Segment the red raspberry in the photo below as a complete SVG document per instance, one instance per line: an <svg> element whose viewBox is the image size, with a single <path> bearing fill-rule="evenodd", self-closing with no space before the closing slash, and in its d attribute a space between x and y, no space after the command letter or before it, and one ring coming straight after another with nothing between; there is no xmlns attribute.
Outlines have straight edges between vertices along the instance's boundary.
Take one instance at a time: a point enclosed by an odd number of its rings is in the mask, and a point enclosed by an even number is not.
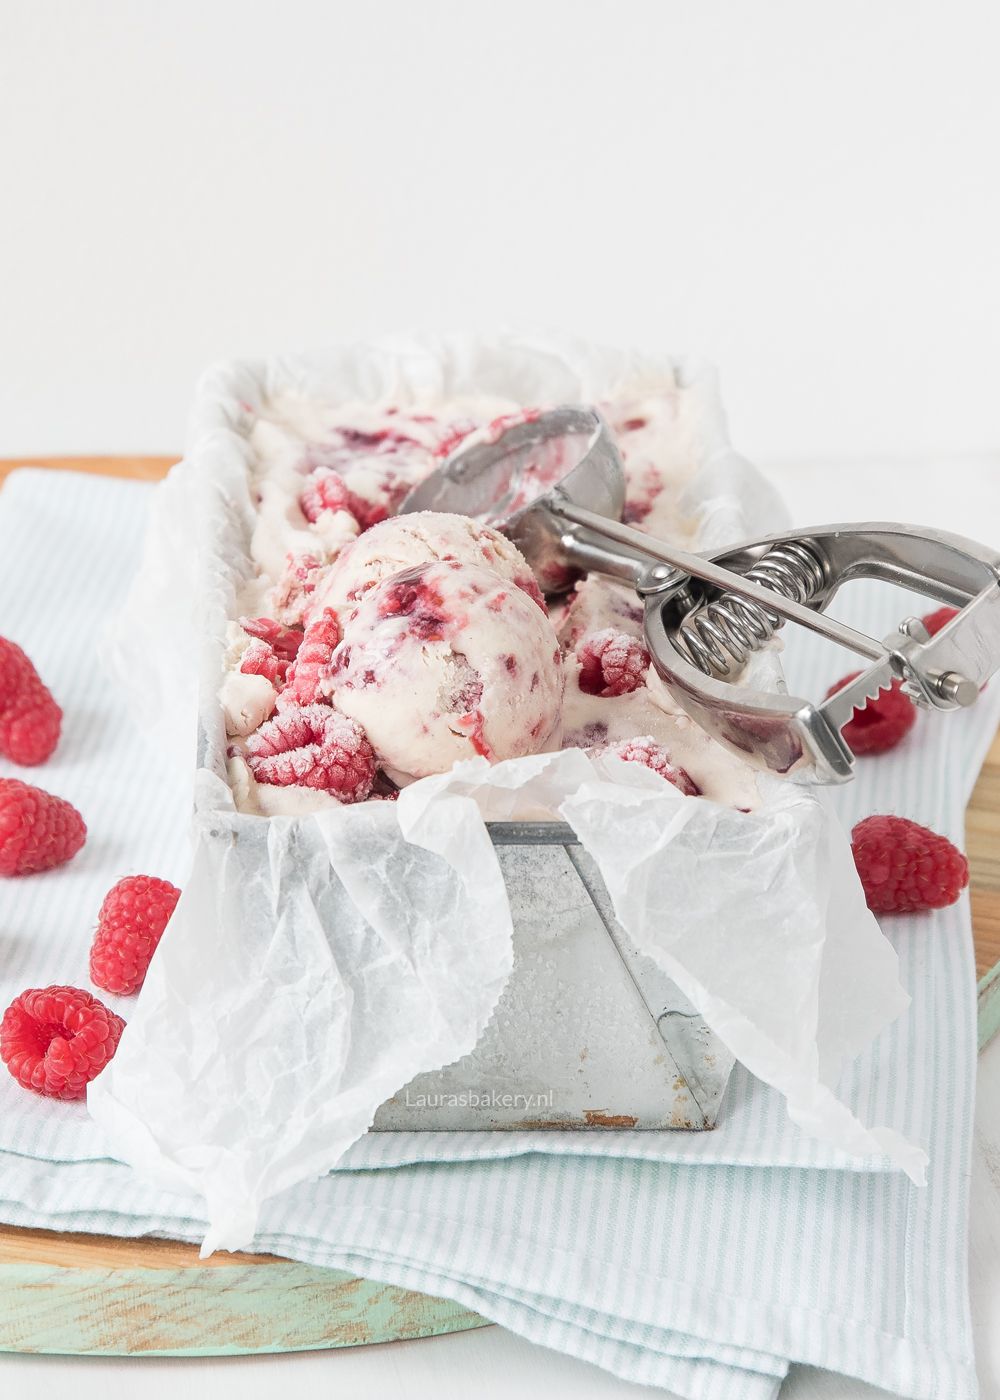
<svg viewBox="0 0 1000 1400"><path fill-rule="evenodd" d="M14 876L46 870L68 861L80 850L86 840L86 826L81 816L69 802L16 779L0 779L0 876Z"/></svg>
<svg viewBox="0 0 1000 1400"><path fill-rule="evenodd" d="M285 709L292 705L308 705L319 701L318 686L322 674L329 665L333 651L340 641L341 634L336 612L326 607L307 628L295 660L288 672L286 686L279 699L278 709Z"/></svg>
<svg viewBox="0 0 1000 1400"><path fill-rule="evenodd" d="M257 638L253 638L243 653L239 667L240 673L264 676L276 689L282 684L290 663L280 658L269 644Z"/></svg>
<svg viewBox="0 0 1000 1400"><path fill-rule="evenodd" d="M370 793L376 772L375 754L363 729L354 721L322 703L288 709L262 725L247 741L247 761L256 781L280 786L297 785L326 791L346 804L365 800Z"/></svg>
<svg viewBox="0 0 1000 1400"><path fill-rule="evenodd" d="M311 523L315 523L324 511L351 511L349 490L341 474L329 467L320 467L312 473L300 497L299 504L306 519Z"/></svg>
<svg viewBox="0 0 1000 1400"><path fill-rule="evenodd" d="M959 613L957 608L943 606L935 611L923 617L922 621L931 636L935 635Z"/></svg>
<svg viewBox="0 0 1000 1400"><path fill-rule="evenodd" d="M907 819L891 815L875 815L858 822L852 833L852 850L869 908L876 913L909 913L944 907L954 903L969 881L968 860L948 839Z"/></svg>
<svg viewBox="0 0 1000 1400"><path fill-rule="evenodd" d="M650 663L649 653L640 639L608 627L583 638L576 652L581 664L579 679L580 689L588 694L604 697L614 697L635 691L642 682L644 674Z"/></svg>
<svg viewBox="0 0 1000 1400"><path fill-rule="evenodd" d="M114 1056L125 1024L123 1020L86 991L64 985L23 991L7 1008L0 1023L0 1055L13 1077L25 1088L49 1097L67 1100L84 1098L87 1084L94 1079Z"/></svg>
<svg viewBox="0 0 1000 1400"><path fill-rule="evenodd" d="M843 726L842 733L856 755L870 755L884 752L896 746L916 723L917 710L913 703L902 691L900 679L893 679L890 689L881 691L876 698L867 700L862 709L856 708L852 719ZM855 679L861 672L856 672L844 677L828 690L827 697L831 696Z"/></svg>
<svg viewBox="0 0 1000 1400"><path fill-rule="evenodd" d="M686 795L697 796L702 792L684 769L671 763L668 751L649 737L640 737L611 744L601 751L628 761L641 763L664 778Z"/></svg>
<svg viewBox="0 0 1000 1400"><path fill-rule="evenodd" d="M126 995L136 991L142 984L156 948L182 892L168 881L154 877L138 875L123 878L107 893L99 912L97 926L90 953L90 978L95 985L114 994Z"/></svg>
<svg viewBox="0 0 1000 1400"><path fill-rule="evenodd" d="M46 760L56 748L60 733L62 711L42 681L30 660L21 648L7 639L0 638L0 753L19 764L36 765Z"/></svg>
<svg viewBox="0 0 1000 1400"><path fill-rule="evenodd" d="M242 617L239 624L247 634L266 643L281 660L290 661L294 659L302 640L302 630L286 626L270 618L258 618L254 619Z"/></svg>

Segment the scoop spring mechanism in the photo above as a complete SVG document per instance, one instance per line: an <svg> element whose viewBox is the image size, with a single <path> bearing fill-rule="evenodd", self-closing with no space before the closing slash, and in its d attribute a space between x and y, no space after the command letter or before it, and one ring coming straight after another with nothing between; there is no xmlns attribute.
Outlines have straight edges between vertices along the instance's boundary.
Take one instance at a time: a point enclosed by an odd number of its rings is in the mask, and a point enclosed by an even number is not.
<svg viewBox="0 0 1000 1400"><path fill-rule="evenodd" d="M677 629L675 643L695 666L706 675L726 676L741 668L750 656L767 643L784 622L783 618L759 604L730 592L695 609ZM772 547L743 577L800 604L808 604L828 586L824 562L806 542L791 541Z"/></svg>

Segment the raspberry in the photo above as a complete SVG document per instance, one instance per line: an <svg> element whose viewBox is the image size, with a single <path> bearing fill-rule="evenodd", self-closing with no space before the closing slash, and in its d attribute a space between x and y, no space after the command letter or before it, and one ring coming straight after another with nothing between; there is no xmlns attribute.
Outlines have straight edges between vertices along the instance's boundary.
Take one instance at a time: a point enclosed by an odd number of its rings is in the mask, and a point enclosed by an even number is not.
<svg viewBox="0 0 1000 1400"><path fill-rule="evenodd" d="M852 850L868 906L875 913L909 913L944 907L954 903L969 881L968 860L948 839L907 819L890 815L875 815L858 822L852 833Z"/></svg>
<svg viewBox="0 0 1000 1400"><path fill-rule="evenodd" d="M286 626L270 618L260 618L252 619L244 617L240 619L240 625L247 634L266 643L281 660L290 661L294 659L302 640L302 630Z"/></svg>
<svg viewBox="0 0 1000 1400"><path fill-rule="evenodd" d="M326 607L319 616L307 627L295 660L288 672L286 686L279 699L278 709L285 709L292 705L310 705L319 700L318 687L322 673L329 665L333 650L340 641L340 627L335 611Z"/></svg>
<svg viewBox="0 0 1000 1400"><path fill-rule="evenodd" d="M946 606L942 607L922 618L923 623L932 637L935 635L958 614L958 609Z"/></svg>
<svg viewBox="0 0 1000 1400"><path fill-rule="evenodd" d="M45 761L55 749L60 733L62 711L42 681L30 660L21 648L7 639L0 638L0 753L17 763L31 766Z"/></svg>
<svg viewBox="0 0 1000 1400"><path fill-rule="evenodd" d="M125 1022L86 991L64 985L23 991L7 1008L0 1023L0 1055L13 1077L25 1088L46 1096L67 1100L84 1098L87 1084L99 1074L115 1054Z"/></svg>
<svg viewBox="0 0 1000 1400"><path fill-rule="evenodd" d="M80 850L86 840L86 826L81 816L69 802L16 779L0 779L0 876L14 876L42 871L66 862Z"/></svg>
<svg viewBox="0 0 1000 1400"><path fill-rule="evenodd" d="M896 746L916 723L917 710L913 703L902 691L900 679L893 679L890 689L881 691L876 698L867 700L862 709L856 708L852 719L843 726L842 733L856 755L870 755L884 752ZM855 679L861 672L855 672L844 677L828 690L827 697L831 696Z"/></svg>
<svg viewBox="0 0 1000 1400"><path fill-rule="evenodd" d="M269 644L257 638L253 638L243 653L239 667L240 673L264 676L276 689L283 683L290 662L280 658Z"/></svg>
<svg viewBox="0 0 1000 1400"><path fill-rule="evenodd" d="M686 795L699 796L701 791L684 769L671 763L668 751L649 737L640 737L611 744L601 751L628 761L641 763L664 778Z"/></svg>
<svg viewBox="0 0 1000 1400"><path fill-rule="evenodd" d="M350 495L347 485L339 472L327 467L320 467L312 473L299 501L303 514L310 523L315 523L324 511L351 511Z"/></svg>
<svg viewBox="0 0 1000 1400"><path fill-rule="evenodd" d="M642 682L644 674L650 663L649 654L640 639L607 627L583 638L577 652L581 665L579 680L580 689L588 694L604 697L614 697L635 691Z"/></svg>
<svg viewBox="0 0 1000 1400"><path fill-rule="evenodd" d="M90 954L90 978L95 985L113 994L128 995L141 986L157 946L182 892L168 881L154 877L138 875L126 877L113 886L102 903Z"/></svg>
<svg viewBox="0 0 1000 1400"><path fill-rule="evenodd" d="M298 785L327 791L344 803L364 801L370 793L376 772L375 754L363 729L354 721L322 703L287 709L261 726L247 741L247 762L257 782L281 786Z"/></svg>

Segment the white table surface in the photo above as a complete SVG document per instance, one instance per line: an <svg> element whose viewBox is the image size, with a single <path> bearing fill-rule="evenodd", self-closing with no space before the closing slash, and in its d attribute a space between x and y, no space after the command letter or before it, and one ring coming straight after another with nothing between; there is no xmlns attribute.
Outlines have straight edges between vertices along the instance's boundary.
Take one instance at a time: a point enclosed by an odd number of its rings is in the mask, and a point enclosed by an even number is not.
<svg viewBox="0 0 1000 1400"><path fill-rule="evenodd" d="M64 1358L0 1355L0 1395L58 1392L82 1400L99 1400L127 1393L149 1400L172 1400L181 1386L188 1400L261 1400L282 1389L297 1396L392 1397L397 1400L498 1400L545 1394L549 1400L598 1400L660 1393L622 1382L586 1364L535 1346L500 1328L493 1327L444 1337L330 1351L276 1356L187 1360ZM767 464L768 473L782 489L796 519L808 524L849 519L910 519L1000 543L1000 453L992 456L873 461L860 459ZM970 1284L982 1400L1000 1400L1000 1036L980 1056L971 1198ZM885 1394L858 1381L796 1366L781 1391L782 1400L871 1400Z"/></svg>

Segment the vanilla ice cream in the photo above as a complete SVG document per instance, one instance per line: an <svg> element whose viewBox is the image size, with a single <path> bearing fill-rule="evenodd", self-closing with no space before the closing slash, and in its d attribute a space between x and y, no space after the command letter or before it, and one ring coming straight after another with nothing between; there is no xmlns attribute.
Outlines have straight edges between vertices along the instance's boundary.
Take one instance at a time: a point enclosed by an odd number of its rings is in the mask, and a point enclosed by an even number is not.
<svg viewBox="0 0 1000 1400"><path fill-rule="evenodd" d="M365 730L382 764L390 773L407 779L448 771L454 762L480 754L497 761L539 752L555 740L560 720L563 686L562 655L554 630L543 611L520 588L477 565L436 562L413 565L367 590L344 625L344 636L320 685L336 708L356 720Z"/></svg>

